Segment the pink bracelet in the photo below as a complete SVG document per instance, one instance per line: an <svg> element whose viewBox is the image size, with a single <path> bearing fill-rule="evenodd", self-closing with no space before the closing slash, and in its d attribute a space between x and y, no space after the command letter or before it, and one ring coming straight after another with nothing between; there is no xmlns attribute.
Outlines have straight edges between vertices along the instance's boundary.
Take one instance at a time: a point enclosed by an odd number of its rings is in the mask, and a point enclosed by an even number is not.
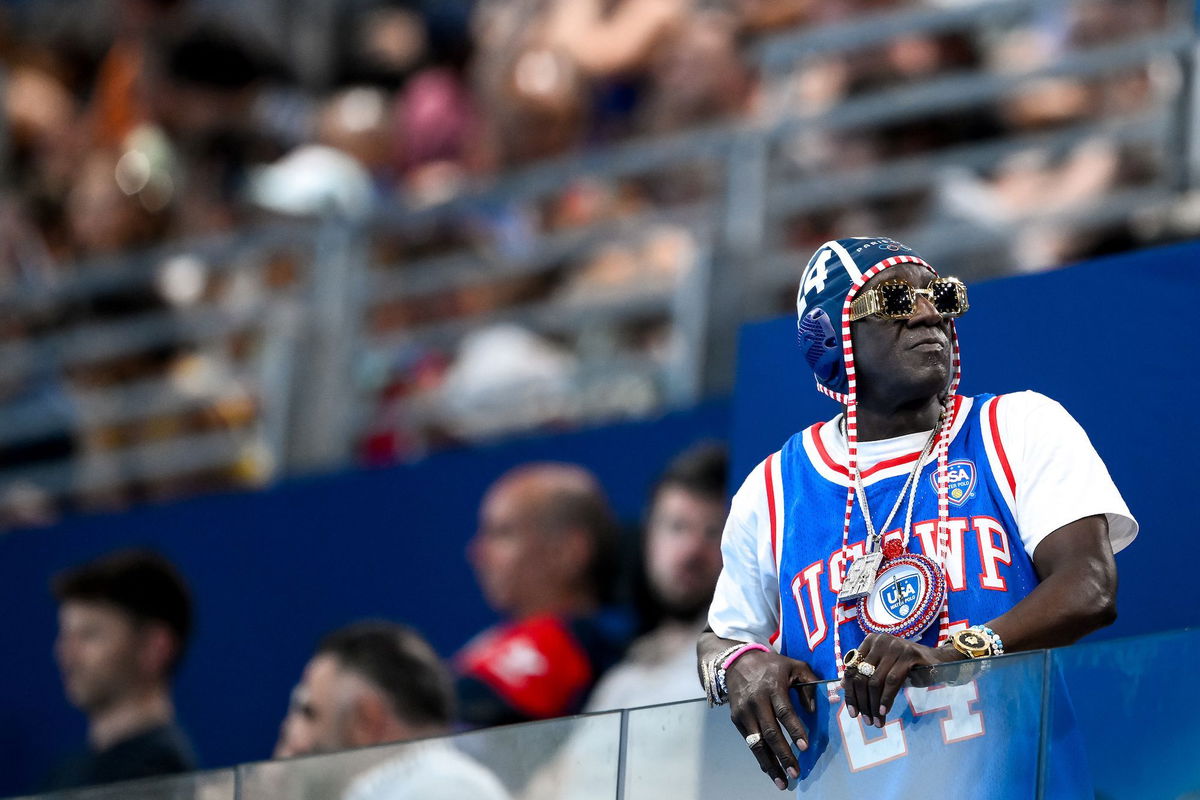
<svg viewBox="0 0 1200 800"><path fill-rule="evenodd" d="M768 647L759 643L748 643L731 654L724 662L721 668L724 670L728 670L736 660L746 653L756 650L766 652L771 652Z"/></svg>

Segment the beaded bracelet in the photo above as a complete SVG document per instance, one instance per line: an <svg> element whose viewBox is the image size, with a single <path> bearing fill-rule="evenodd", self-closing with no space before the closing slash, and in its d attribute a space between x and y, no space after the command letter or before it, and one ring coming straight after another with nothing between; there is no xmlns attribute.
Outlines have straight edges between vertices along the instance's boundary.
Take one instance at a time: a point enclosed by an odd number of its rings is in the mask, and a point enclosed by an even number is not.
<svg viewBox="0 0 1200 800"><path fill-rule="evenodd" d="M711 660L705 660L701 662L701 672L707 699L710 707L724 704L727 700L727 692L722 685L724 680L719 678L718 673L719 665L724 663L727 658L744 647L745 643L738 643L724 650Z"/></svg>
<svg viewBox="0 0 1200 800"><path fill-rule="evenodd" d="M992 646L992 655L1000 655L1004 654L1004 648L1002 639L990 627L983 625L972 626L982 635L989 640Z"/></svg>
<svg viewBox="0 0 1200 800"><path fill-rule="evenodd" d="M726 671L738 659L746 653L758 650L769 652L769 648L759 643L739 643L723 651L710 662L706 662L702 664L706 694L710 707L725 704L728 700L728 692Z"/></svg>

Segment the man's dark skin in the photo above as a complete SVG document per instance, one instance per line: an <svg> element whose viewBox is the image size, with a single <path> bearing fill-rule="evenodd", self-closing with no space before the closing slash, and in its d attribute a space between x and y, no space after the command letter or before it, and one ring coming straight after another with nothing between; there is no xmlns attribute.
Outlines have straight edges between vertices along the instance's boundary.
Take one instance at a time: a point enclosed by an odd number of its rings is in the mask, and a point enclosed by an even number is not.
<svg viewBox="0 0 1200 800"><path fill-rule="evenodd" d="M931 430L938 422L951 369L949 326L925 296L918 296L916 313L910 319L888 320L873 315L854 322L851 328L857 374L859 441L874 441ZM1005 652L1063 646L1115 621L1117 577L1105 516L1097 515L1076 520L1055 530L1039 543L1032 558L1040 583L1009 611L985 623L1003 640ZM783 790L787 777L798 778L798 764L783 729L802 751L808 748L808 732L790 704L789 689L807 684L799 693L810 712L815 712L815 690L811 683L819 680L807 664L772 652L752 651L740 657L726 673L731 719L743 736L761 732L761 741L751 748L762 770ZM877 668L870 679L851 669L842 681L848 713L882 729L896 695L912 669L965 659L950 644L933 648L889 635L869 634L858 649L864 660ZM868 281L863 292L883 281L901 278L918 288L927 288L934 275L919 265L905 264L887 269ZM710 660L734 643L706 630L697 642L700 661Z"/></svg>

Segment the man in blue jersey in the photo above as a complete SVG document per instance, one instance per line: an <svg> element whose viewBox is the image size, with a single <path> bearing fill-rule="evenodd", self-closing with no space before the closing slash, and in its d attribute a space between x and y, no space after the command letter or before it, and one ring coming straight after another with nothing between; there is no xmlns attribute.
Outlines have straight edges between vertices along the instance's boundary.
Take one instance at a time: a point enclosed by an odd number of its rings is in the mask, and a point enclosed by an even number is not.
<svg viewBox="0 0 1200 800"><path fill-rule="evenodd" d="M840 721L884 729L912 669L1018 651L1065 645L1115 620L1116 570L1112 554L1133 540L1138 527L1082 429L1058 403L1036 393L967 397L956 395L959 376L958 342L953 320L969 309L965 287L954 278L942 278L910 248L886 237L829 241L807 264L798 294L799 339L820 391L842 404L843 414L798 433L754 470L734 498L723 538L724 568L698 649L700 674L712 702L729 702L733 720L765 773L782 789L812 764L812 752L798 759L787 738L802 752L810 747L809 733L789 700L790 688L815 681L841 679ZM860 772L896 758L856 761L847 739L850 771ZM815 692L800 693L808 711L815 711Z"/></svg>

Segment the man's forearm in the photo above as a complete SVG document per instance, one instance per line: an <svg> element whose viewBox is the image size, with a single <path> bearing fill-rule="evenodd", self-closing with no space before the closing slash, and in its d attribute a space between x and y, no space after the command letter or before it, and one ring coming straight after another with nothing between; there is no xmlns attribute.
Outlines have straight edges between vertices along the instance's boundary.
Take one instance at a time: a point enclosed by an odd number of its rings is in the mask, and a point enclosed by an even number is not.
<svg viewBox="0 0 1200 800"><path fill-rule="evenodd" d="M1071 644L1086 635L1112 623L1116 618L1115 577L1111 583L1092 571L1072 570L1052 576L1037 586L1029 595L1007 612L988 624L1001 638L1007 652L1063 646Z"/></svg>
<svg viewBox="0 0 1200 800"><path fill-rule="evenodd" d="M1077 521L1056 531L1044 540L1035 553L1035 565L1044 578L1030 593L1006 613L987 623L1000 637L1007 652L1069 645L1086 635L1115 621L1117 578L1108 538L1107 525L1103 517L1097 516Z"/></svg>

